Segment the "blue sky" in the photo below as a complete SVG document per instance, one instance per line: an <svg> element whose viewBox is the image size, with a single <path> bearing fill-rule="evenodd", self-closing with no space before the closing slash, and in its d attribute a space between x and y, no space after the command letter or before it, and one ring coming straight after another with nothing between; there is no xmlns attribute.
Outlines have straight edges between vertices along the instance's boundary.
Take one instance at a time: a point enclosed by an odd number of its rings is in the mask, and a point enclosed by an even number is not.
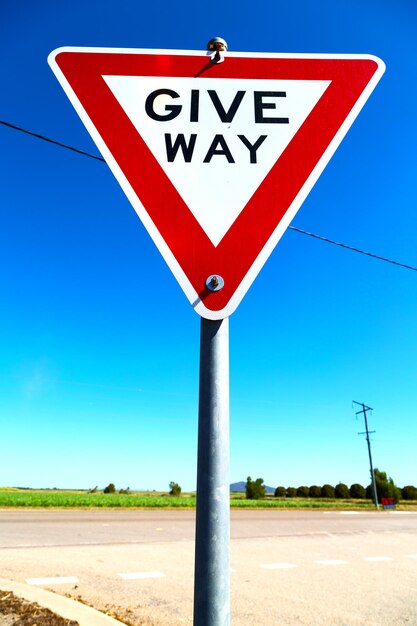
<svg viewBox="0 0 417 626"><path fill-rule="evenodd" d="M0 125L1 174L0 233L0 419L3 445L0 463L0 485L89 488L113 482L119 487L166 489L173 479L186 490L195 489L199 345L199 320L106 165ZM287 231L230 321L231 415L231 482L261 476L269 486L369 481L369 468L362 421L355 419L352 399L374 407L370 420L374 462L400 485L417 484L416 423L417 391L417 273ZM246 1L199 4L187 0L179 4L73 0L69 3L15 1L2 9L0 40L3 63L0 119L98 155L96 148L46 62L49 52L63 45L181 49L204 49L211 36L223 36L234 51L275 52L374 53L386 62L387 71L294 220L292 225L417 267L417 193L415 60L417 56L417 6L408 1L250 3Z"/></svg>

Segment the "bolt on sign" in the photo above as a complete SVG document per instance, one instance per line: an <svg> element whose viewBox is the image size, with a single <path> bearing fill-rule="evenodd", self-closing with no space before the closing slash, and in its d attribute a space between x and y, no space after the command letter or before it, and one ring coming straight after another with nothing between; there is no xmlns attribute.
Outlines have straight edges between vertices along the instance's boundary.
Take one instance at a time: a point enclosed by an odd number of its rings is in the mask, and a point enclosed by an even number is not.
<svg viewBox="0 0 417 626"><path fill-rule="evenodd" d="M216 61L210 52L131 49L68 48L54 50L48 60L56 76L130 201L198 314L209 319L223 319L234 311L323 170L383 74L385 67L381 59L368 55L228 53Z"/></svg>

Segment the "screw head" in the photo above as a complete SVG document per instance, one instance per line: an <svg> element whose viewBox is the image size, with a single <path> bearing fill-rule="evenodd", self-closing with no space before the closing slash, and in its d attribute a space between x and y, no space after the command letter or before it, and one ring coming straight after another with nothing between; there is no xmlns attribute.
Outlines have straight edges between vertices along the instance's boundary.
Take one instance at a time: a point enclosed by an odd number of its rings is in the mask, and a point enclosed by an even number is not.
<svg viewBox="0 0 417 626"><path fill-rule="evenodd" d="M210 51L227 51L228 49L227 42L222 38L218 37L214 37L208 42L207 46L207 50Z"/></svg>
<svg viewBox="0 0 417 626"><path fill-rule="evenodd" d="M224 285L224 281L222 277L218 275L210 275L206 280L206 287L211 291L218 291L222 289Z"/></svg>
<svg viewBox="0 0 417 626"><path fill-rule="evenodd" d="M211 56L211 62L218 64L224 62L224 52L228 50L227 44L225 40L219 37L215 37L210 40L207 45L207 51L213 51L213 54Z"/></svg>

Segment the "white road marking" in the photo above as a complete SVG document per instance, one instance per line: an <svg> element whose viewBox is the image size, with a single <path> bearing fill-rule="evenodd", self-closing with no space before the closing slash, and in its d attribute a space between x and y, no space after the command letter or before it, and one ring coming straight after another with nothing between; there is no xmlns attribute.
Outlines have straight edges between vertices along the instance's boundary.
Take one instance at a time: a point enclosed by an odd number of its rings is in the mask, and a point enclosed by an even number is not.
<svg viewBox="0 0 417 626"><path fill-rule="evenodd" d="M62 584L77 583L79 582L78 578L70 576L66 577L56 577L34 578L30 578L26 579L26 583L32 585L49 585Z"/></svg>
<svg viewBox="0 0 417 626"><path fill-rule="evenodd" d="M10 546L8 545L0 545L0 548L57 548L64 547L66 544L46 543L36 543L32 544L18 544ZM81 541L76 544L78 546L102 546L104 543L97 541ZM130 543L135 543L134 541Z"/></svg>
<svg viewBox="0 0 417 626"><path fill-rule="evenodd" d="M388 510L387 513L394 515L417 515L417 512L415 511L402 511L392 510Z"/></svg>
<svg viewBox="0 0 417 626"><path fill-rule="evenodd" d="M347 561L343 560L317 560L314 562L321 565L332 566L343 565L347 564Z"/></svg>
<svg viewBox="0 0 417 626"><path fill-rule="evenodd" d="M165 574L161 572L157 571L148 571L146 572L135 572L119 573L118 575L121 579L126 580L148 579L153 578L161 578L165 576Z"/></svg>
<svg viewBox="0 0 417 626"><path fill-rule="evenodd" d="M392 561L393 559L394 558L383 556L376 556L372 557L364 557L365 562L366 561L373 562L377 562Z"/></svg>
<svg viewBox="0 0 417 626"><path fill-rule="evenodd" d="M341 511L340 510L339 515L363 515L364 512L358 511Z"/></svg>
<svg viewBox="0 0 417 626"><path fill-rule="evenodd" d="M288 563L282 562L280 563L261 564L261 567L265 569L271 570L284 569L291 569L296 567L296 565L291 563Z"/></svg>

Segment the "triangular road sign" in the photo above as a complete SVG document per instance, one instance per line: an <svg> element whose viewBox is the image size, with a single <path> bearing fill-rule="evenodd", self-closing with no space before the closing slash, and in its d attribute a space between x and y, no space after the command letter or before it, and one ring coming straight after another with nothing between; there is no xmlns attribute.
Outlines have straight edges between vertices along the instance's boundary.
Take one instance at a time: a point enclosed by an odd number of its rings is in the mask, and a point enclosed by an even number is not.
<svg viewBox="0 0 417 626"><path fill-rule="evenodd" d="M385 70L382 60L368 55L328 55L228 53L223 63L211 62L210 52L85 48L61 48L51 53L48 60L55 74L139 216L197 312L208 319L223 319L234 311L343 138Z"/></svg>

